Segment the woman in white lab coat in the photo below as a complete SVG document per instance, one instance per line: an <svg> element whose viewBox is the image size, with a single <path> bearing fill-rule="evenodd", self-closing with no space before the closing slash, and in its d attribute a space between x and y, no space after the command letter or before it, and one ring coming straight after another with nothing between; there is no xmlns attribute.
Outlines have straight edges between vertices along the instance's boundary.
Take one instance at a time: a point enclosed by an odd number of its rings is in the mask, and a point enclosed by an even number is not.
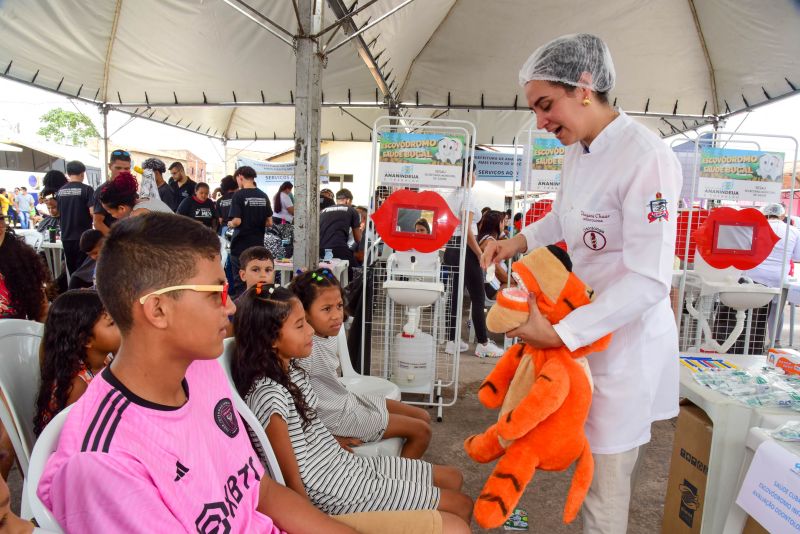
<svg viewBox="0 0 800 534"><path fill-rule="evenodd" d="M613 331L613 340L608 350L588 356L595 388L586 430L595 460L594 480L583 505L584 533L626 533L631 490L642 446L649 442L651 422L678 415L679 368L676 325L669 298L676 233L677 201L682 183L679 163L666 144L643 126L608 104L608 92L613 88L615 75L611 56L604 42L595 36L582 34L561 37L539 48L525 64L519 74L530 108L536 113L537 127L553 134L567 147L559 190L551 212L513 238L489 244L481 257L482 266L565 239L573 262L573 271L596 291L596 299L553 326L538 313L532 313L527 323L509 333L538 348L565 346L574 351Z"/></svg>

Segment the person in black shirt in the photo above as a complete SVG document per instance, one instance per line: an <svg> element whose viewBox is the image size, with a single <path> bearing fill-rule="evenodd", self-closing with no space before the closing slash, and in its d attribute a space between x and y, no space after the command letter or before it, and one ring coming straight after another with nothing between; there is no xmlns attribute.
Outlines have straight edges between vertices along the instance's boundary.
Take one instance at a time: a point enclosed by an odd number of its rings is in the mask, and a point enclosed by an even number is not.
<svg viewBox="0 0 800 534"><path fill-rule="evenodd" d="M153 171L160 199L172 210L176 211L180 202L178 201L177 196L172 187L164 180L163 176L166 172L166 166L163 161L157 158L149 158L142 163L142 169L145 170L149 169Z"/></svg>
<svg viewBox="0 0 800 534"><path fill-rule="evenodd" d="M116 220L103 206L99 198L99 193L102 186L95 191L94 198L94 203L92 215L94 228L102 232L105 237L110 231L110 227ZM130 172L131 166L131 158L128 152L122 149L111 152L109 166L109 175L106 182L112 181L115 178L122 172Z"/></svg>
<svg viewBox="0 0 800 534"><path fill-rule="evenodd" d="M222 196L217 200L216 205L222 235L223 235L228 225L230 208L233 195L238 190L238 186L237 182L232 175L227 175L221 180L220 187L222 194Z"/></svg>
<svg viewBox="0 0 800 534"><path fill-rule="evenodd" d="M185 174L183 165L179 162L174 162L169 166L169 170L172 176L168 182L176 195L176 202L179 206L184 199L194 196L195 192L196 182L195 182Z"/></svg>
<svg viewBox="0 0 800 534"><path fill-rule="evenodd" d="M235 229L230 249L232 271L236 274L239 270L239 255L246 249L252 246L263 246L266 226L272 226L272 212L268 196L255 185L256 173L252 167L242 166L235 171L234 176L240 188L232 197L228 226ZM244 288L243 283L234 277L234 285L232 295L235 299Z"/></svg>
<svg viewBox="0 0 800 534"><path fill-rule="evenodd" d="M217 231L218 220L218 216L214 202L209 197L210 188L207 183L201 182L195 186L195 195L183 200L179 206L176 213L195 219L213 230Z"/></svg>
<svg viewBox="0 0 800 534"><path fill-rule="evenodd" d="M68 272L71 276L86 258L79 245L81 236L85 231L92 228L92 208L94 204L94 191L92 187L84 183L86 167L81 161L71 161L65 165L69 182L59 189L56 195L61 221L61 238Z"/></svg>
<svg viewBox="0 0 800 534"><path fill-rule="evenodd" d="M351 268L355 263L355 258L353 252L348 246L349 237L351 230L356 244L360 241L362 236L360 215L352 205L353 195L348 189L342 189L336 193L336 205L325 209L320 214L320 257L323 257L326 249L332 250L333 257L349 261Z"/></svg>

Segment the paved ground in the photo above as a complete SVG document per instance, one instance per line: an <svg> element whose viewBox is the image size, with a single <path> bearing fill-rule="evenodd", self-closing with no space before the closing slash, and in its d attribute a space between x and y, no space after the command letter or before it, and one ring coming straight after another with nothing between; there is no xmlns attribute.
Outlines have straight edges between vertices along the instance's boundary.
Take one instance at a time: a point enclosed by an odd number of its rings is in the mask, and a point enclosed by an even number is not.
<svg viewBox="0 0 800 534"><path fill-rule="evenodd" d="M474 463L463 451L462 443L466 437L484 429L494 421L497 415L481 406L477 399L477 388L497 360L477 359L470 350L461 356L460 378L461 388L458 401L453 407L445 409L443 422L434 424L434 438L425 459L437 463L445 463L458 466L465 475L465 490L473 499L478 495L495 464L483 465ZM634 492L628 534L646 534L660 532L675 423L671 420L658 423L653 427L653 438L646 452L638 484ZM571 472L557 473L539 471L534 477L520 501L519 507L528 511L531 524L530 532L557 534L582 532L582 523L580 517L569 525L564 525L561 519L564 502L571 478ZM479 527L473 523L473 532L487 532ZM506 532L500 528L489 532Z"/></svg>

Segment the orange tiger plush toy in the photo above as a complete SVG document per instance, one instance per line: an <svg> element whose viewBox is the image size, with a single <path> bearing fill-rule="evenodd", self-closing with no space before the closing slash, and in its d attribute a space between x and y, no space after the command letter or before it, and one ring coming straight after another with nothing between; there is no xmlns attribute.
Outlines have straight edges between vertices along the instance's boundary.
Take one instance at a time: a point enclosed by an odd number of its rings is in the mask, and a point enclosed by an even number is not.
<svg viewBox="0 0 800 534"><path fill-rule="evenodd" d="M479 388L479 401L489 409L500 409L498 421L483 433L469 437L464 445L469 456L477 462L485 463L500 459L478 498L474 510L475 519L484 528L500 527L513 511L537 468L551 471L564 470L577 461L563 516L565 524L574 520L592 481L594 465L589 444L584 433L584 425L589 412L593 387L584 355L607 348L611 338L610 334L574 352L565 347L537 349L519 342L508 350ZM487 328L493 332L507 332L524 323L528 317L528 292L534 294L541 314L554 325L577 307L590 303L594 292L571 272L571 262L566 252L553 245L536 249L511 266L520 287L505 289L498 294L497 302L487 315Z"/></svg>

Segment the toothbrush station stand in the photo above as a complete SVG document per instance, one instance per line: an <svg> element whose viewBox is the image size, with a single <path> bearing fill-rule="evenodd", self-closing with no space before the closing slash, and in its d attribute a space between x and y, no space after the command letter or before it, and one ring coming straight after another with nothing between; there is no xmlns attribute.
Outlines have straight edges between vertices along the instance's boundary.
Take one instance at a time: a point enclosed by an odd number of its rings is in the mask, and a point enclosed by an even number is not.
<svg viewBox="0 0 800 534"><path fill-rule="evenodd" d="M749 310L767 305L782 290L757 284L743 276L744 272L755 267L765 260L779 239L772 230L763 214L758 209L748 208L739 210L725 207L712 210L710 215L694 232L692 236L697 243L697 252L694 258L694 270L686 272L684 298L686 311L697 324L695 344L689 351L703 350L726 354L744 332L744 354L750 351L750 329L752 314L748 314ZM705 299L716 301L736 311L736 322L726 339L721 342L715 339L708 321L708 310L699 303Z"/></svg>
<svg viewBox="0 0 800 534"><path fill-rule="evenodd" d="M386 263L386 277L382 284L384 299L384 315L387 327L383 329L383 366L391 380L405 393L428 395L432 400L436 381L436 364L441 321L445 305L442 298L445 294L439 249L448 242L459 221L440 194L430 191L417 192L406 189L400 189L391 194L372 217L377 232L383 241L393 249ZM416 232L414 223L423 217L427 213L430 232ZM420 321L427 308L430 320ZM396 317L398 307L403 310L400 320Z"/></svg>
<svg viewBox="0 0 800 534"><path fill-rule="evenodd" d="M447 352L447 340L460 339L463 291L454 282L463 271L466 252L466 240L452 239L458 227L466 236L466 218L462 214L469 200L469 189L464 187L466 170L474 159L476 126L467 121L426 117L417 123L414 117L383 116L376 119L373 128L370 191L374 192L368 210L364 249L361 344L361 367L364 372L387 379L397 385L405 403L436 409L438 422L442 420L444 408L455 404L458 399L460 357ZM445 251L458 253L458 265L443 261Z"/></svg>
<svg viewBox="0 0 800 534"><path fill-rule="evenodd" d="M420 330L420 309L427 306L434 306L433 315L437 317L441 298L444 293L444 284L440 281L440 261L437 253L418 253L412 250L392 253L387 263L387 279L383 285L386 292L386 302L387 314L392 313L389 309L393 303L405 307L406 319L401 331L391 341L392 381L396 383L402 392L428 394L432 394L435 361L437 330L440 321L434 321L432 334ZM386 329L385 336L391 335Z"/></svg>

